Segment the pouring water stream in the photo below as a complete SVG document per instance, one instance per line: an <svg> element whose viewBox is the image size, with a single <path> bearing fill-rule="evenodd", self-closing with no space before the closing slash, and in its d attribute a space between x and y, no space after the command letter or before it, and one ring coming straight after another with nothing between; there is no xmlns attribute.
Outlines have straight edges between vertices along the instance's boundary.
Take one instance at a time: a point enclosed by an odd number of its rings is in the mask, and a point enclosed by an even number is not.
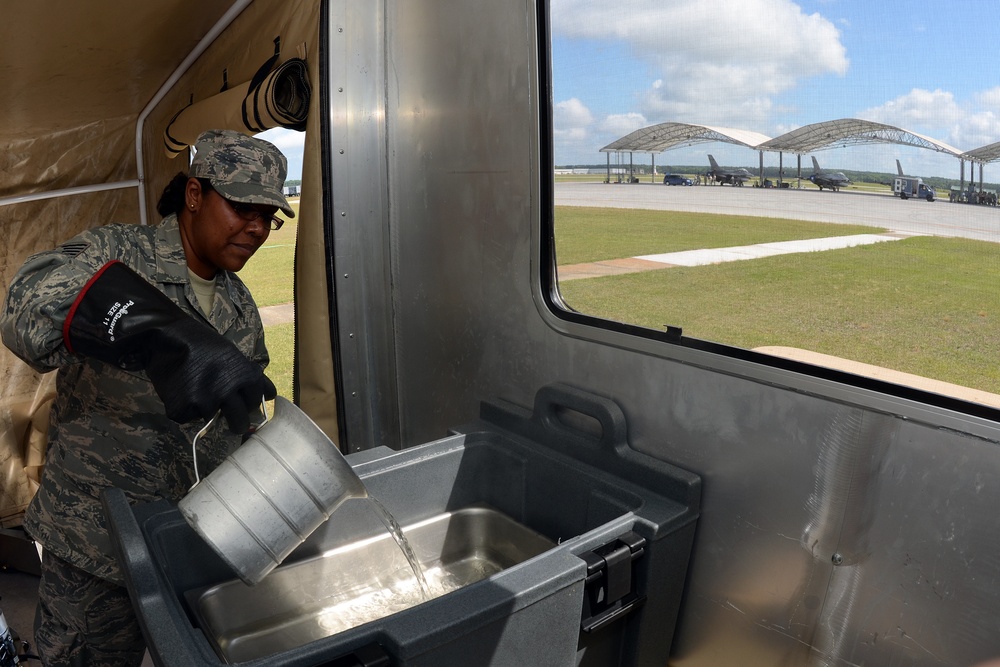
<svg viewBox="0 0 1000 667"><path fill-rule="evenodd" d="M432 596L424 572L398 522L383 504L375 498L366 493L369 505L378 517L400 549L405 557L419 587L422 601L428 601ZM205 434L220 415L220 411L215 414L195 436L192 441L192 454L195 482L191 487L189 493L202 482L198 467L197 444L199 439ZM261 407L263 422L251 425L251 433L256 432L271 420L266 405L266 401L262 396Z"/></svg>
<svg viewBox="0 0 1000 667"><path fill-rule="evenodd" d="M400 526L391 513L374 497L369 494L368 499L371 506L404 554L414 574L424 601L429 600L431 596L429 588L421 566L414 553Z"/></svg>

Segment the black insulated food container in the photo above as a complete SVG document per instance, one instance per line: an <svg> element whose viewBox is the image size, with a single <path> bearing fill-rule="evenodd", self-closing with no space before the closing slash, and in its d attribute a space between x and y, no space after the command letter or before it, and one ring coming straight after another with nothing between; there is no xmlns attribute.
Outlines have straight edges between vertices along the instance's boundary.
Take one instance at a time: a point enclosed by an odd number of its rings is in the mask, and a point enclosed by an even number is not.
<svg viewBox="0 0 1000 667"><path fill-rule="evenodd" d="M700 477L630 448L624 414L614 401L561 383L540 388L531 411L502 402L483 403L479 421L452 430L447 438L398 452L382 447L346 457L367 488L401 524L422 564L435 559L474 581L441 596L343 630L328 628L322 615L331 613L326 599L369 580L378 580L395 547L365 500L349 500L276 570L253 588L244 584L186 523L175 505L160 501L130 507L121 491L106 491L104 501L117 552L155 664L164 667L225 665L323 667L517 665L665 665L668 660L699 512Z"/></svg>

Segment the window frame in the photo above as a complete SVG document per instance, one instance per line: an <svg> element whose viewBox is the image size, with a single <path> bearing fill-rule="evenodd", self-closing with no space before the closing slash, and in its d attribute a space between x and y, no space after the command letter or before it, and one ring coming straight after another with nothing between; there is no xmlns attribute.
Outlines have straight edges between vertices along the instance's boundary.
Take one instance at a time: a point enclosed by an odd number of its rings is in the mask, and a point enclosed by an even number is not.
<svg viewBox="0 0 1000 667"><path fill-rule="evenodd" d="M536 59L538 130L538 208L532 242L532 291L539 313L549 326L567 336L621 348L714 371L746 378L897 414L909 414L919 419L941 423L940 410L949 412L964 431L970 428L969 417L1000 424L1000 409L991 406L908 386L711 341L684 336L681 328L671 327L661 330L605 319L573 310L562 300L559 290L555 252L554 155L552 62L549 0L540 0L536 6Z"/></svg>

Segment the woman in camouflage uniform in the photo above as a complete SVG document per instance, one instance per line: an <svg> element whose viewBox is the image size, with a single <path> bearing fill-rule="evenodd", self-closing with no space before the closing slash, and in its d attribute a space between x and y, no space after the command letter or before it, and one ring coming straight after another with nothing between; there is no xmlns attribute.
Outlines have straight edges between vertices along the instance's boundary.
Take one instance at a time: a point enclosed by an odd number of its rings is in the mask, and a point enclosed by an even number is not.
<svg viewBox="0 0 1000 667"><path fill-rule="evenodd" d="M284 157L273 144L235 132L212 130L199 137L189 174L179 174L165 190L157 209L164 218L157 226L109 225L90 230L51 250L30 257L11 282L0 321L3 342L40 373L57 369L57 396L51 412L47 458L41 485L26 514L25 529L44 547L35 640L45 665L124 666L141 664L144 644L106 528L99 494L108 487L122 488L131 502L178 501L194 482L190 441L206 420L221 410L230 428L216 427L199 442L199 465L210 470L238 445L262 399L275 397L275 388L262 371L268 361L260 315L248 290L235 274L282 222L274 213L294 214L282 192L287 167Z"/></svg>

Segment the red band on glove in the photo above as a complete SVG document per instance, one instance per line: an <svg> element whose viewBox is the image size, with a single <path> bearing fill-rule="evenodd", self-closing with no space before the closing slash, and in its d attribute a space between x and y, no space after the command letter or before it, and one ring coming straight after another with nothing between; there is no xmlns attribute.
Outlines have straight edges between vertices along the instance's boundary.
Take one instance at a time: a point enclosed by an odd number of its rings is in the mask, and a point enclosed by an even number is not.
<svg viewBox="0 0 1000 667"><path fill-rule="evenodd" d="M117 263L122 263L118 260L112 260L103 265L87 282L74 301L64 322L63 329L63 336L64 344L69 352L74 352L71 342L70 335L70 329L71 323L79 305L83 299L91 285L97 281L108 268Z"/></svg>

